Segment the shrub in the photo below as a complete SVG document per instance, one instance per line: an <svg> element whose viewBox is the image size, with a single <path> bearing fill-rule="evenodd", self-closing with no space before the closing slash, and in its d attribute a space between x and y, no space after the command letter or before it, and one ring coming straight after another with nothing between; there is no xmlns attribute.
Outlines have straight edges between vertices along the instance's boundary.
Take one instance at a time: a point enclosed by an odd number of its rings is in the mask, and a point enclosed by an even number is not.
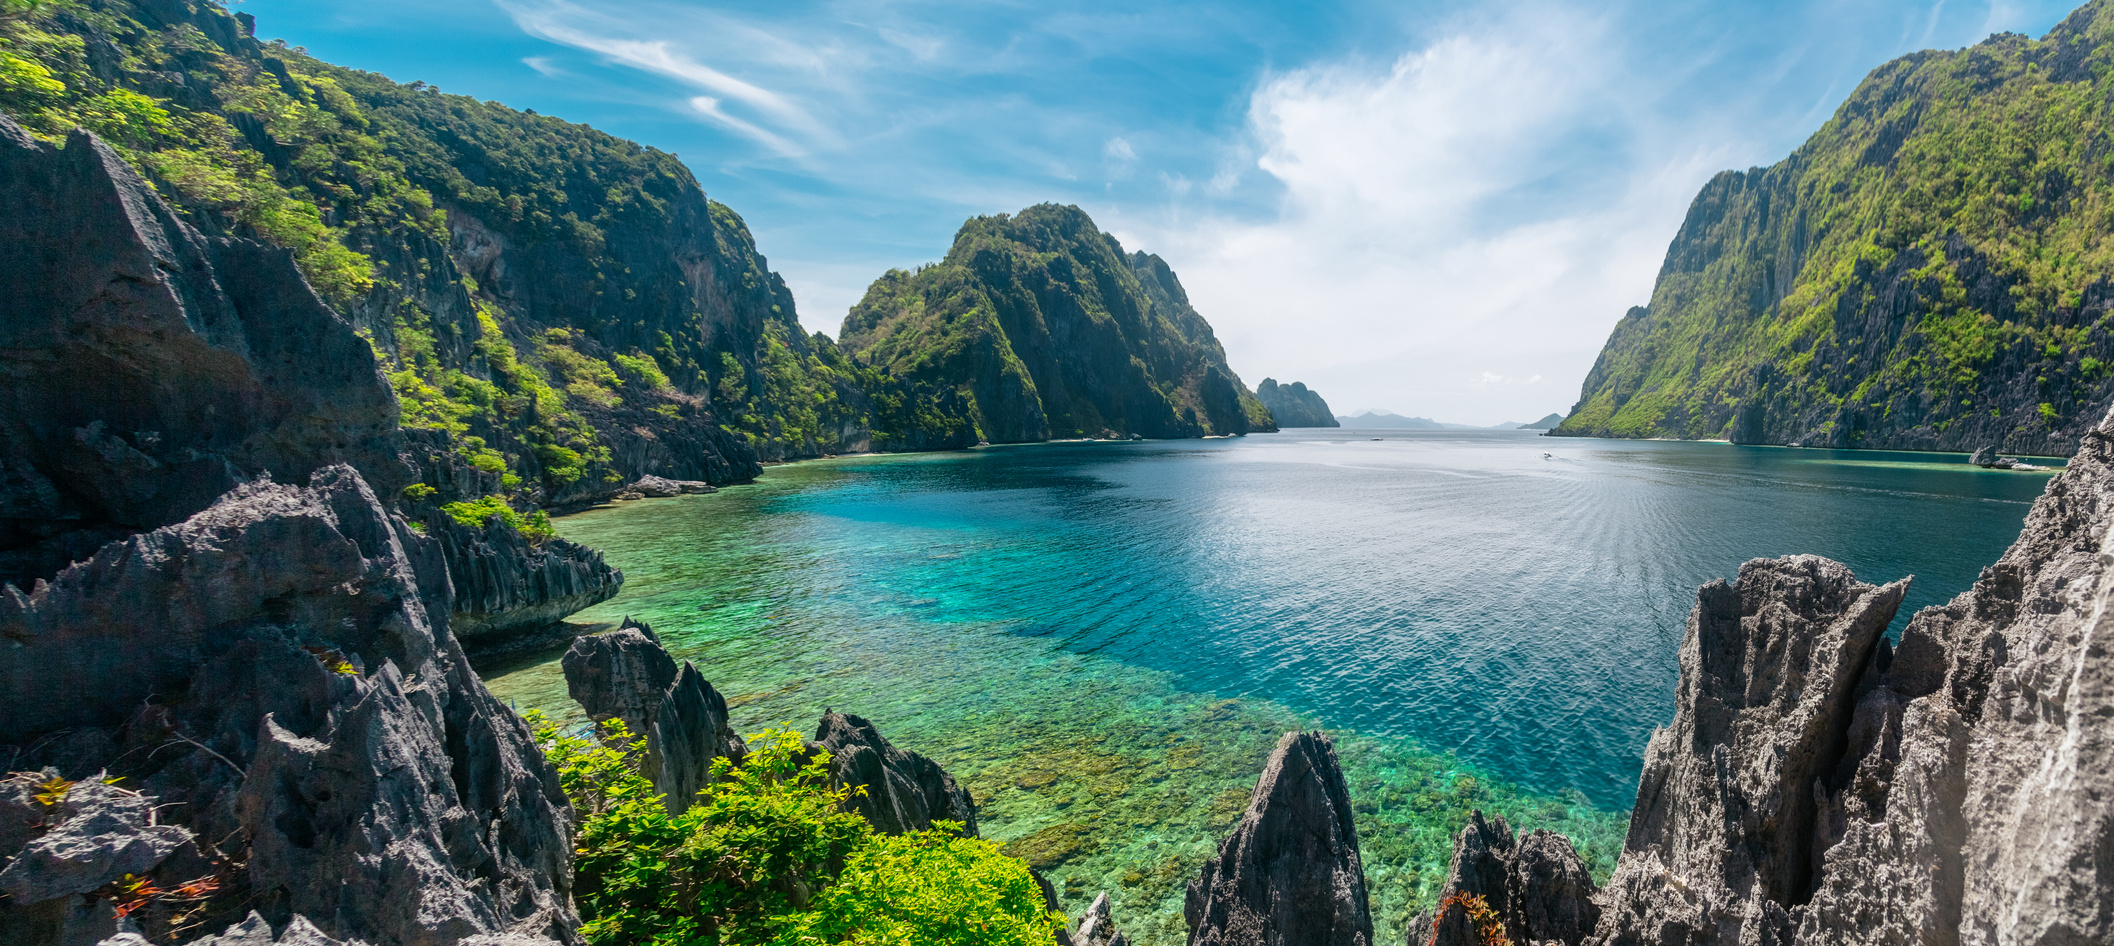
<svg viewBox="0 0 2114 946"><path fill-rule="evenodd" d="M510 506L501 496L487 496L473 501L446 503L440 510L457 524L473 528L482 528L492 517L497 517L508 526L528 537L531 541L539 544L557 536L546 511L538 510L525 516Z"/></svg>
<svg viewBox="0 0 2114 946"><path fill-rule="evenodd" d="M830 785L827 752L812 750L790 729L774 729L752 736L742 765L716 759L710 784L681 816L669 817L660 796L632 764L642 747L617 720L602 724L597 738L567 733L538 714L529 718L582 819L577 837L574 894L585 923L581 932L593 946L796 946L833 943L1005 946L1049 943L1061 918L1047 912L1025 863L1003 856L992 842L957 837L958 824L896 837L876 836L862 817L842 810L847 791Z"/></svg>

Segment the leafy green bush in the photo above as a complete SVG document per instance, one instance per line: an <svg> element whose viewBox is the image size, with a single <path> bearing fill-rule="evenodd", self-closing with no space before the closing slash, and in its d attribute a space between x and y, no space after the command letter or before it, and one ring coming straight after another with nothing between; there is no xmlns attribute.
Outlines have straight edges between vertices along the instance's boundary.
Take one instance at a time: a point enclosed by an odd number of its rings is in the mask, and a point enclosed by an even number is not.
<svg viewBox="0 0 2114 946"><path fill-rule="evenodd" d="M682 815L671 818L651 784L631 763L640 746L617 720L602 724L598 739L569 733L533 712L529 719L582 820L576 840L574 896L586 923L582 931L592 946L798 946L851 943L897 946L1007 946L1050 943L1060 918L1048 913L1025 863L1003 856L991 841L960 838L957 824L897 837L876 836L862 817L841 810L847 791L830 786L827 752L809 750L795 731L777 728L752 736L742 765L716 759L711 783Z"/></svg>
<svg viewBox="0 0 2114 946"><path fill-rule="evenodd" d="M514 509L501 496L487 496L473 501L446 503L440 510L458 524L473 528L483 528L487 521L496 516L504 523L539 544L555 537L556 533L546 512L538 510L525 515Z"/></svg>

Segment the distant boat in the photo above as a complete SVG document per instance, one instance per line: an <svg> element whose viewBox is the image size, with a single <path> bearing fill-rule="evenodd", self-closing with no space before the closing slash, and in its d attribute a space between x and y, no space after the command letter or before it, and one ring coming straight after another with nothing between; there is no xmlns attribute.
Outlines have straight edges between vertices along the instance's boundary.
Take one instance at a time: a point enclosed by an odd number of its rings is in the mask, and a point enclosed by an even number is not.
<svg viewBox="0 0 2114 946"><path fill-rule="evenodd" d="M1542 455L1545 460L1554 459L1552 453L1548 452L1544 452Z"/></svg>

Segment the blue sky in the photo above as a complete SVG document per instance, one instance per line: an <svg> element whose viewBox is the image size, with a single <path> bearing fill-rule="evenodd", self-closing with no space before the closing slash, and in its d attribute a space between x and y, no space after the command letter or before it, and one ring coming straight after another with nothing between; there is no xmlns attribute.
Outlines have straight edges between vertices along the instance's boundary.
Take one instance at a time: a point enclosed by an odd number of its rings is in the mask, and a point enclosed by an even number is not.
<svg viewBox="0 0 2114 946"><path fill-rule="evenodd" d="M1909 50L1967 46L1999 30L2041 35L2070 10L2070 2L1718 2L1110 3L613 0L237 0L229 6L257 15L260 37L284 39L332 61L589 124L681 155L709 193L745 216L770 262L793 286L803 324L832 334L875 275L941 257L963 219L1049 201L1078 203L1127 246L1167 257L1251 386L1266 376L1308 382L1342 412L1371 407L1471 424L1530 419L1569 408L1607 332L1629 306L1646 302L1661 257L1696 189L1718 170L1776 162L1814 132L1869 69Z"/></svg>

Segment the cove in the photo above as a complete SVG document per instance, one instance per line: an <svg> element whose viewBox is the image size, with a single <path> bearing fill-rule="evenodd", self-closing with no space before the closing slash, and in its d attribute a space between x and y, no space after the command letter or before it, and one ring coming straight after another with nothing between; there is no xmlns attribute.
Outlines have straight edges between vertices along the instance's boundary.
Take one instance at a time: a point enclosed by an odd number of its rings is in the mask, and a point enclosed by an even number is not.
<svg viewBox="0 0 2114 946"><path fill-rule="evenodd" d="M1976 470L1962 456L1542 438L1527 432L1297 430L1228 440L1050 444L821 461L771 468L759 482L709 495L623 504L558 520L565 536L601 549L628 576L624 594L578 619L643 618L727 696L743 732L781 724L809 732L825 707L867 716L895 743L934 757L977 795L985 833L1045 870L1075 915L1100 889L1110 891L1121 924L1142 944L1180 944L1182 887L1240 813L1267 750L1290 727L1325 727L1337 741L1352 791L1381 941L1398 941L1401 924L1442 886L1453 833L1473 808L1570 835L1602 878L1619 852L1645 739L1671 713L1677 649L1696 587L1755 557L1808 552L1842 560L1870 582L1916 576L1901 617L1960 592L2010 543L2048 475ZM492 691L524 708L572 711L553 653L487 669Z"/></svg>

